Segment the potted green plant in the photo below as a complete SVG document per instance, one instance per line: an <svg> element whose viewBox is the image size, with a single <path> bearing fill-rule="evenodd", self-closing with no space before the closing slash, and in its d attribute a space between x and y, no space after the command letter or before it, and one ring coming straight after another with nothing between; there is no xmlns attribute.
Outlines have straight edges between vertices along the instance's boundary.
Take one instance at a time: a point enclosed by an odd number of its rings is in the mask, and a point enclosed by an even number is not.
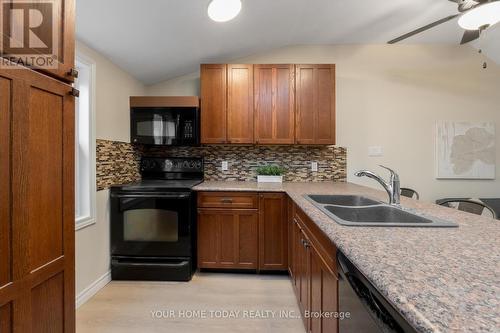
<svg viewBox="0 0 500 333"><path fill-rule="evenodd" d="M284 168L277 165L267 165L259 167L256 169L258 177L257 178L258 183L259 182L266 182L279 183L283 182L283 174L284 174L286 170Z"/></svg>

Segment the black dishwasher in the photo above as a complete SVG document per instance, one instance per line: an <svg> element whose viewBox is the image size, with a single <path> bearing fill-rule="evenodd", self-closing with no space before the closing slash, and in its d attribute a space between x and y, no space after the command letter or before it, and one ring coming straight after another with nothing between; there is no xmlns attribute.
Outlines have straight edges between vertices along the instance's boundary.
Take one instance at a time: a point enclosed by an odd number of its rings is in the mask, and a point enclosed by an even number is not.
<svg viewBox="0 0 500 333"><path fill-rule="evenodd" d="M339 275L339 313L351 314L339 322L339 333L376 333L380 332L387 333L415 333L417 332L402 316L376 289L352 263L339 251L337 255L337 263Z"/></svg>

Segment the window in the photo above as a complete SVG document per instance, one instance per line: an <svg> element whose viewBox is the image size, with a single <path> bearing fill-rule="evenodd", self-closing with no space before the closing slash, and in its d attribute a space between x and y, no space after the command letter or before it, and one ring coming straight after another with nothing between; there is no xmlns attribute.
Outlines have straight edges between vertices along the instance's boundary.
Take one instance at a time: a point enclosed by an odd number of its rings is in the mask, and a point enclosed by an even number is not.
<svg viewBox="0 0 500 333"><path fill-rule="evenodd" d="M76 230L80 229L95 223L95 198L96 194L95 171L95 127L94 123L95 115L94 99L95 91L95 63L81 56L77 56L76 65L79 74L78 78L75 82L75 86L80 92L80 96L76 100L75 110L76 112L76 122L75 131L76 145L75 149L76 157L75 170L76 174L75 185L75 206Z"/></svg>

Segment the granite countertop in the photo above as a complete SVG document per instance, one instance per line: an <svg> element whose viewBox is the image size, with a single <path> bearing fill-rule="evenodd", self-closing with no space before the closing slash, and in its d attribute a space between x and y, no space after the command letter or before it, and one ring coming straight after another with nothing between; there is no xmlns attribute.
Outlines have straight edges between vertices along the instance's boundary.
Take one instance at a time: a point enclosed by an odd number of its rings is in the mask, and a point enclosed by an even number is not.
<svg viewBox="0 0 500 333"><path fill-rule="evenodd" d="M199 191L269 191L286 192L291 198L358 268L419 332L500 332L500 221L478 216L408 198L402 198L402 206L415 209L421 212L459 224L458 228L353 227L339 225L304 198L304 194L358 194L387 202L387 193L350 183L314 182L271 184L258 184L254 182L204 182L194 188Z"/></svg>

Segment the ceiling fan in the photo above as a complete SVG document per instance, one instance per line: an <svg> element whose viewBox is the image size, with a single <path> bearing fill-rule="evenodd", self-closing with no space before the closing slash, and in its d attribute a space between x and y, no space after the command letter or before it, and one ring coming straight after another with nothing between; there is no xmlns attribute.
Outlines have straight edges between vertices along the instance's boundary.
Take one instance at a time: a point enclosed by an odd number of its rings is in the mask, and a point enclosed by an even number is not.
<svg viewBox="0 0 500 333"><path fill-rule="evenodd" d="M491 25L500 21L500 0L447 0L449 1L457 3L459 13L451 15L429 24L410 32L389 41L388 44L394 44L444 23L460 16L459 25L465 29L465 31L460 44L465 44L474 40L480 37L482 31L489 27Z"/></svg>

